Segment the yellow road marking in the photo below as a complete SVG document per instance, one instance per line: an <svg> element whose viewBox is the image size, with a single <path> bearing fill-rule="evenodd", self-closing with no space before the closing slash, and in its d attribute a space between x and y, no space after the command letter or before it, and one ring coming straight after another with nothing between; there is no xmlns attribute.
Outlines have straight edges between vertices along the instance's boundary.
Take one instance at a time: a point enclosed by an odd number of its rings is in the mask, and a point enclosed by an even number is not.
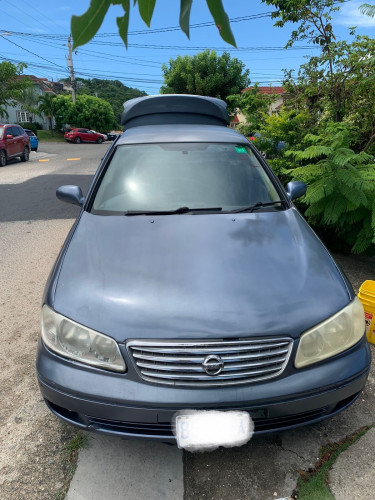
<svg viewBox="0 0 375 500"><path fill-rule="evenodd" d="M80 160L80 158L67 158L67 161L76 161Z"/></svg>
<svg viewBox="0 0 375 500"><path fill-rule="evenodd" d="M40 159L37 161L42 162L47 162L51 160L47 159Z"/></svg>

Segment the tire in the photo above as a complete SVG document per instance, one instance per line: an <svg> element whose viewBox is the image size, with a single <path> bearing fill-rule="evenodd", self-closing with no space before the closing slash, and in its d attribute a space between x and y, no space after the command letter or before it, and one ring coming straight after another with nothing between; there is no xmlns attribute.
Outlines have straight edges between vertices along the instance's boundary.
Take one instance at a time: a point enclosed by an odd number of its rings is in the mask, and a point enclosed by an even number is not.
<svg viewBox="0 0 375 500"><path fill-rule="evenodd" d="M77 144L81 143L82 142L80 137L75 137L74 139L74 143Z"/></svg>
<svg viewBox="0 0 375 500"><path fill-rule="evenodd" d="M21 155L21 159L24 163L25 162L29 160L29 149L26 145L23 151L23 154Z"/></svg>
<svg viewBox="0 0 375 500"><path fill-rule="evenodd" d="M7 156L5 151L4 150L0 150L0 167L2 167L6 166L7 160Z"/></svg>
<svg viewBox="0 0 375 500"><path fill-rule="evenodd" d="M100 137L98 138L97 138L96 142L99 144L103 143L103 139Z"/></svg>

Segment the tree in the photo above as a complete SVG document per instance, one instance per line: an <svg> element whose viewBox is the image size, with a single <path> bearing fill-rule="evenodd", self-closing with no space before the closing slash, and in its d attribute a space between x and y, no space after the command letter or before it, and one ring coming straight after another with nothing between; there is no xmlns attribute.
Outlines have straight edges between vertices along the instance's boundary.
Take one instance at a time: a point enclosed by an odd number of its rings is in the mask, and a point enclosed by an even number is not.
<svg viewBox="0 0 375 500"><path fill-rule="evenodd" d="M225 52L220 56L213 50L208 49L193 56L179 56L175 59L170 59L169 66L163 64L162 68L164 80L164 84L161 88L161 93L171 93L205 95L225 99L230 95L238 93L246 87L250 82L248 70L244 70L245 66L244 63L236 58L231 58L229 53Z"/></svg>
<svg viewBox="0 0 375 500"><path fill-rule="evenodd" d="M50 126L50 130L52 131L52 136L53 134L53 122L55 114L55 104L54 97L49 93L45 93L45 94L40 96L38 100L39 106L38 105L38 110L39 112L44 114L46 118L48 118Z"/></svg>
<svg viewBox="0 0 375 500"><path fill-rule="evenodd" d="M368 3L361 5L359 9L361 13L367 15L371 17L375 17L375 5L367 4Z"/></svg>
<svg viewBox="0 0 375 500"><path fill-rule="evenodd" d="M74 49L89 42L95 35L99 29L104 19L111 4L116 5L121 5L124 11L124 15L116 18L119 33L127 48L127 38L129 23L130 12L133 2L134 8L138 2L139 13L146 24L149 28L151 21L155 6L156 0L114 0L91 0L88 10L82 16L72 16L71 21L71 31L73 38L73 49ZM211 15L223 40L232 45L236 46L234 37L230 27L229 19L222 5L222 0L206 0L207 5ZM182 31L189 37L189 26L190 14L193 0L180 0L180 10L179 23Z"/></svg>
<svg viewBox="0 0 375 500"><path fill-rule="evenodd" d="M28 87L28 88L21 90L18 100L24 110L31 114L32 118L32 123L34 120L34 116L37 111L37 106L39 98L39 95L33 87Z"/></svg>
<svg viewBox="0 0 375 500"><path fill-rule="evenodd" d="M294 42L301 40L309 40L315 44L320 45L324 51L335 38L332 29L332 14L340 9L339 4L347 0L262 0L263 3L274 6L277 10L272 14L272 18L278 19L275 24L276 27L284 27L287 22L299 23L298 29L292 32L291 38L285 47L291 47Z"/></svg>
<svg viewBox="0 0 375 500"><path fill-rule="evenodd" d="M26 64L22 63L15 65L7 61L0 62L0 105L3 109L2 115L4 114L5 106L8 105L15 105L21 96L21 91L31 86L31 81L27 78L20 78L25 67L27 67Z"/></svg>
<svg viewBox="0 0 375 500"><path fill-rule="evenodd" d="M66 124L77 127L83 127L100 131L105 132L112 128L115 121L114 113L109 103L102 99L86 95L77 95L75 104L73 104L71 96L63 95L59 95L54 98L55 114L56 124L61 127Z"/></svg>
<svg viewBox="0 0 375 500"><path fill-rule="evenodd" d="M269 115L270 108L272 104L276 99L276 94L262 94L259 90L258 82L253 87L241 92L238 94L229 96L227 99L231 106L240 110L245 117L246 121L246 124L240 124L237 130L247 136L252 135L260 129Z"/></svg>
<svg viewBox="0 0 375 500"><path fill-rule="evenodd" d="M331 233L331 242L334 236L348 244L354 253L360 253L375 245L375 166L373 156L363 152L355 152L351 146L355 139L357 130L347 123L340 123L330 122L321 128L319 135L309 134L305 136L305 149L296 151L292 149L286 154L294 159L298 165L291 172L293 178L304 181L309 185L305 198L308 207L306 214L313 224L327 228Z"/></svg>
<svg viewBox="0 0 375 500"><path fill-rule="evenodd" d="M147 95L146 93L135 88L128 87L118 80L89 79L77 78L76 81L77 95L83 94L98 97L104 99L109 102L114 113L116 122L120 124L123 108L123 104L128 100L133 98Z"/></svg>
<svg viewBox="0 0 375 500"><path fill-rule="evenodd" d="M9 118L9 114L6 109L5 106L1 105L0 106L0 119L4 118L7 119Z"/></svg>

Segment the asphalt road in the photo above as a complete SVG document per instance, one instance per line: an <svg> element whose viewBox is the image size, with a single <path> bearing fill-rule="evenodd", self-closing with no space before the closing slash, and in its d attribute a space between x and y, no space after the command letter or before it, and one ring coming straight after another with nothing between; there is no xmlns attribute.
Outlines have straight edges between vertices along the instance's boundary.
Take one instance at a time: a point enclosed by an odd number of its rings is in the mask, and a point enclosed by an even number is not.
<svg viewBox="0 0 375 500"><path fill-rule="evenodd" d="M30 162L24 163L16 160L0 170L0 357L0 401L0 499L51 499L61 487L62 472L57 459L65 433L69 434L68 428L49 413L40 397L35 379L35 350L38 333L40 298L45 280L62 243L78 212L78 208L58 201L55 196L55 189L62 184L79 184L85 193L92 177L108 145L73 145L62 143L42 143L37 154L32 153ZM68 494L68 500L86 500L138 498L169 499L234 499L267 500L290 496L295 488L300 468L305 470L315 465L321 445L340 440L365 425L373 424L375 397L375 380L372 372L365 390L357 402L345 412L323 423L274 436L254 439L242 448L222 449L209 453L181 453L177 448L155 443L132 441L89 435L88 446L80 452L78 467ZM340 262L354 283L374 270L366 261L342 258Z"/></svg>

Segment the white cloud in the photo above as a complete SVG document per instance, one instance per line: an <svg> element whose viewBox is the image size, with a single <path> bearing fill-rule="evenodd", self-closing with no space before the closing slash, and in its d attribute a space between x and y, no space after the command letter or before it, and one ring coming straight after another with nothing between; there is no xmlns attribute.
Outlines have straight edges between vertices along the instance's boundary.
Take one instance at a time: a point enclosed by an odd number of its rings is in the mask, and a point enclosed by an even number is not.
<svg viewBox="0 0 375 500"><path fill-rule="evenodd" d="M341 8L334 21L337 24L348 26L369 27L375 28L375 18L372 18L366 15L360 14L359 7L365 3L373 3L368 0L364 0L360 1L356 0L355 1L342 4Z"/></svg>

